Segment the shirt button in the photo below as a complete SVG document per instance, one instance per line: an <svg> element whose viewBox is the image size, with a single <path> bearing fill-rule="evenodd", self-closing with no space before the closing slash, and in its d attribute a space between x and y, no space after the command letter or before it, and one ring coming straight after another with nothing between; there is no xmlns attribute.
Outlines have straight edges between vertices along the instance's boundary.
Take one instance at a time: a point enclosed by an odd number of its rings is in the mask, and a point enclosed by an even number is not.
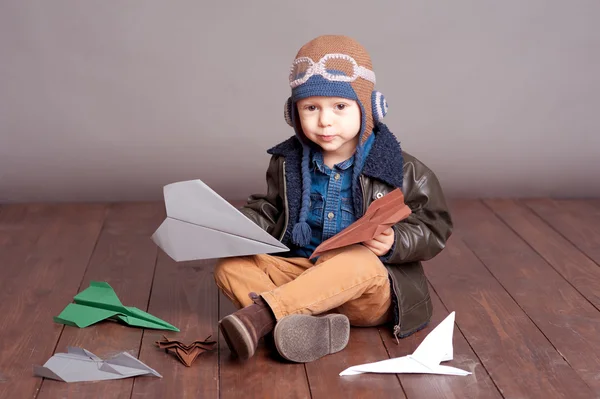
<svg viewBox="0 0 600 399"><path fill-rule="evenodd" d="M340 175L339 173L336 173L334 177L335 180L339 180L341 176Z"/></svg>
<svg viewBox="0 0 600 399"><path fill-rule="evenodd" d="M329 212L328 214L328 218L331 219L333 219L334 215L335 216L333 212Z"/></svg>

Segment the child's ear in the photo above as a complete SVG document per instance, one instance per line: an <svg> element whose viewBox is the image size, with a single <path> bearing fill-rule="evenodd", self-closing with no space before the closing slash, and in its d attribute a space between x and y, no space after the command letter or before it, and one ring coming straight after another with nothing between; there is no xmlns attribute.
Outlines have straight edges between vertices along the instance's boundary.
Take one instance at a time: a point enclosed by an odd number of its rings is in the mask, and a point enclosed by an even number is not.
<svg viewBox="0 0 600 399"><path fill-rule="evenodd" d="M284 108L284 117L287 124L293 127L292 116L292 100L290 96L286 101Z"/></svg>
<svg viewBox="0 0 600 399"><path fill-rule="evenodd" d="M380 123L387 113L388 109L388 105L386 100L382 93L378 91L373 91L371 101L372 109L372 113L375 124Z"/></svg>

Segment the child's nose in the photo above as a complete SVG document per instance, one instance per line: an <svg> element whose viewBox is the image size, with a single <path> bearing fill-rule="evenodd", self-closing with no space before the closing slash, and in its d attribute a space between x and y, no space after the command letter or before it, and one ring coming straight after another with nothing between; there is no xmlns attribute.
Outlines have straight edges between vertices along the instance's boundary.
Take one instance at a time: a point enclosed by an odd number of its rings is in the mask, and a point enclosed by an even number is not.
<svg viewBox="0 0 600 399"><path fill-rule="evenodd" d="M326 110L322 110L319 115L319 123L321 127L329 126L331 125L332 117L331 113L330 112Z"/></svg>

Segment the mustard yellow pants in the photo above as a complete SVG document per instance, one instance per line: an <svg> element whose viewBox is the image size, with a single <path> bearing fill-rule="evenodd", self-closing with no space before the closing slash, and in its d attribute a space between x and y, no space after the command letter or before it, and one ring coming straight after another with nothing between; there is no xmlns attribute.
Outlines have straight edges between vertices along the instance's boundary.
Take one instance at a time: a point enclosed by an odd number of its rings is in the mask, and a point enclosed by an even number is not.
<svg viewBox="0 0 600 399"><path fill-rule="evenodd" d="M323 313L340 313L346 315L353 326L376 326L392 320L390 283L387 270L377 256L363 245L354 245L324 253L314 264L306 258L287 258L270 255L258 255L224 258L219 260L214 272L215 281L219 289L240 309L253 303L247 294L254 292L261 295L269 305L277 320L291 314L302 314L317 315Z"/></svg>

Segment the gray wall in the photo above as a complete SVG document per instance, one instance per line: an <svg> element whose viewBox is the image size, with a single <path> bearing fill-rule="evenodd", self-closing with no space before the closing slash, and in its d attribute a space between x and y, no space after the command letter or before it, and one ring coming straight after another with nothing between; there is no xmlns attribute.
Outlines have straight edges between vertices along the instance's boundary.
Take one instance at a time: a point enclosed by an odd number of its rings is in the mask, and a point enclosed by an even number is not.
<svg viewBox="0 0 600 399"><path fill-rule="evenodd" d="M264 189L264 175L268 157L264 150L294 133L282 120L283 104L289 93L287 81L288 68L299 46L324 32L352 35L370 50L378 80L377 88L385 94L391 107L386 122L405 148L435 170L449 196L600 196L600 33L600 2L596 0L542 0L371 1L156 1L1 0L0 9L0 202L162 199L162 185L199 177L223 196L235 200Z"/></svg>

